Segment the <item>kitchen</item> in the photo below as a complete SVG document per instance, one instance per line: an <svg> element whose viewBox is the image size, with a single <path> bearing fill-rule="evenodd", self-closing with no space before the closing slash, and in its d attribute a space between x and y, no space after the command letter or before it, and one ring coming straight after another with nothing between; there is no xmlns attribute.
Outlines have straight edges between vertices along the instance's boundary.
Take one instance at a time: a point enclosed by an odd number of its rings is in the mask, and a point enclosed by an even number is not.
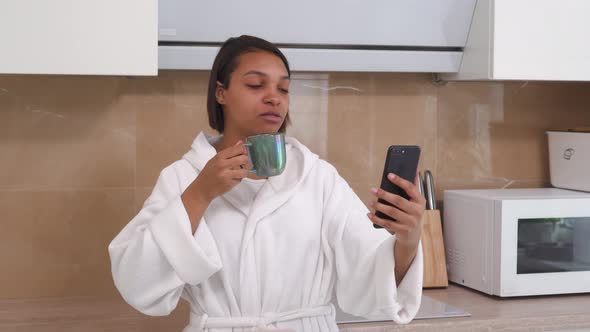
<svg viewBox="0 0 590 332"><path fill-rule="evenodd" d="M95 12L93 33L113 34L130 33L120 39L112 38L113 45L96 43L99 39L76 39L83 47L73 48L71 43L35 30L16 29L5 10L0 16L2 48L0 66L0 198L3 273L0 286L0 331L124 330L146 331L181 330L185 323L188 308L182 305L169 317L148 317L137 313L121 300L112 282L106 246L139 209L151 191L161 169L180 157L200 130L209 131L206 112L209 48L199 53L172 39L181 29L161 26L165 16L160 18L159 36L155 36L156 15L172 15L154 3L116 4L121 25L99 25L98 21L115 14L105 5L79 4L82 13ZM371 200L369 188L378 185L389 144L417 144L423 149L419 169L433 171L438 202L442 212L444 191L454 189L535 188L551 187L547 129L587 126L590 122L590 70L587 59L590 50L584 42L575 43L577 57L548 52L569 41L567 37L553 38L544 31L551 43L527 43L516 38L498 43L483 64L468 51L479 44L491 42L477 33L491 19L484 1L421 1L419 6L391 17L420 22L421 32L406 28L402 37L389 49L367 50L367 59L344 51L340 57L312 57L306 62L305 48L287 53L294 72L290 88L292 125L287 132L334 165L364 202ZM590 326L587 294L499 299L451 283L448 287L425 290L425 295L469 312L469 317L417 320L404 327L387 322L340 326L342 330L422 330L458 326L466 329L514 326L519 328L576 329ZM413 16L429 7L446 14L453 9L464 29L455 27L460 44L433 49L411 45L413 38L434 39L426 24L433 16ZM540 28L522 21L531 10L531 1L503 9L519 19L501 19L496 37L522 27ZM542 13L555 12L556 1L537 1L533 7ZM35 14L38 23L44 14L63 15L69 11L46 8ZM349 37L358 29L357 44L368 39L367 32L350 24ZM97 57L105 50L90 45L105 47L121 58ZM61 304L54 317L47 314L47 305ZM205 39L192 46L215 48L215 43ZM573 6L589 9L582 1L567 1ZM327 2L322 13L336 7L335 2ZM539 50L524 52L538 45L543 48L550 60ZM14 15L26 10L14 3ZM303 15L306 7L288 9ZM334 22L335 28L344 28L344 20ZM41 51L47 52L45 57L28 57ZM575 11L570 12L567 20L575 23ZM84 61L74 61L67 54L76 54ZM507 1L494 1L499 11ZM136 12L140 6L144 15L122 15ZM439 13L439 24L450 21ZM389 52L384 63L379 61L383 52ZM131 17L144 25L128 23ZM412 25L405 20L398 29ZM133 32L122 27L137 26ZM26 37L36 42L21 43ZM460 70L470 64L470 72ZM373 6L386 6L377 0Z"/></svg>

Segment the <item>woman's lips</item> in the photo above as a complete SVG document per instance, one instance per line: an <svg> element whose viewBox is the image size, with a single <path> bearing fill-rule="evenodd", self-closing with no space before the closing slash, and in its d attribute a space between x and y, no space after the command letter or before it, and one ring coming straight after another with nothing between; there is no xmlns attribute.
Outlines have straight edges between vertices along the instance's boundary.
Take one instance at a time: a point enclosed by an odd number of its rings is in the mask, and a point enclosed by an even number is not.
<svg viewBox="0 0 590 332"><path fill-rule="evenodd" d="M264 113L260 115L264 120L270 122L274 124L280 123L282 122L282 118L279 114L275 113Z"/></svg>

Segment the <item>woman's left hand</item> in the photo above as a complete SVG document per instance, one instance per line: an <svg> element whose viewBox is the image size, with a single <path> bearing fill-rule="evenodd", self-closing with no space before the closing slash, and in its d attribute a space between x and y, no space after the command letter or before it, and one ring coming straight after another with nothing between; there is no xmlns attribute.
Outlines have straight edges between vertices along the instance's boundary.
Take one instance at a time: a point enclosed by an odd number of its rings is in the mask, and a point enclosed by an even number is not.
<svg viewBox="0 0 590 332"><path fill-rule="evenodd" d="M390 206L375 201L368 204L376 210L395 219L395 221L380 218L371 213L368 216L372 222L384 228L392 234L396 234L396 242L407 248L416 248L420 242L422 223L422 218L425 208L426 201L422 194L418 191L418 176L416 176L414 184L389 172L388 178L391 182L403 189L408 195L410 199L408 200L398 195L387 192L382 189L373 188L372 191L375 196L392 204L394 206Z"/></svg>

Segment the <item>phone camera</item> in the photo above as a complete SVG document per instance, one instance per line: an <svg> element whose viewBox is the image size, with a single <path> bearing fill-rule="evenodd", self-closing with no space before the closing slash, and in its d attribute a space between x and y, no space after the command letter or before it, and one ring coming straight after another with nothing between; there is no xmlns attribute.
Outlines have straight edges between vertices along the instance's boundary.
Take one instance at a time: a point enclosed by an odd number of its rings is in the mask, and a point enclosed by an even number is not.
<svg viewBox="0 0 590 332"><path fill-rule="evenodd" d="M404 154L405 154L405 150L401 150L401 153Z"/></svg>

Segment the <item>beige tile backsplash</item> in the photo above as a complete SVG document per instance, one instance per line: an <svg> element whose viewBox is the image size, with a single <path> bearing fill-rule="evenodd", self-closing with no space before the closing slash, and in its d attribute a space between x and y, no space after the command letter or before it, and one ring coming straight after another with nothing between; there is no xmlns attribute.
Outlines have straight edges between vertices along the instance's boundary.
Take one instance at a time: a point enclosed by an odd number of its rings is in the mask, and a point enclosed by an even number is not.
<svg viewBox="0 0 590 332"><path fill-rule="evenodd" d="M0 75L0 261L4 267L0 277L0 298L19 298L47 296L115 295L106 245L135 214L149 195L161 169L182 156L200 130L215 133L207 127L206 102L208 72L165 71L151 78ZM422 149L421 170L430 169L434 172L439 200L444 189L462 188L536 187L549 185L548 155L545 129L590 124L590 82L451 82L441 85L433 84L429 74L313 73L295 73L291 88L291 126L287 131L337 168L364 202L369 201L369 187L378 186L387 147L391 144L419 144Z"/></svg>

